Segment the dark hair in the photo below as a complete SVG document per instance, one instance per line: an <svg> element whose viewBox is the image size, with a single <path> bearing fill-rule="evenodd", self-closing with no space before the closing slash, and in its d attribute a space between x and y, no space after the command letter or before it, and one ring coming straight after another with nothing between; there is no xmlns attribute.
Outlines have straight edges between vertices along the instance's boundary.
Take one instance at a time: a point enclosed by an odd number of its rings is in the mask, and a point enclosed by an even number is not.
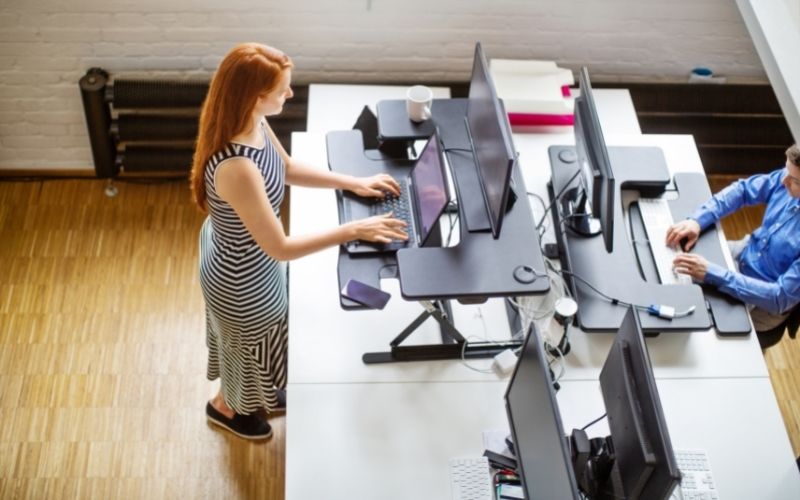
<svg viewBox="0 0 800 500"><path fill-rule="evenodd" d="M785 153L788 160L795 166L800 167L800 148L796 145L798 144L794 144L788 148Z"/></svg>

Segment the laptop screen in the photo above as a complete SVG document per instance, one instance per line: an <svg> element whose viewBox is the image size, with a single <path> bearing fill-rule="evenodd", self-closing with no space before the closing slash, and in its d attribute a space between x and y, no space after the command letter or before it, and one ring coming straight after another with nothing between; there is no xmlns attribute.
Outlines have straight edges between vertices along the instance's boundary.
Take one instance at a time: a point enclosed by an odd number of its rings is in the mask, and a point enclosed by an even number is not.
<svg viewBox="0 0 800 500"><path fill-rule="evenodd" d="M421 153L411 174L417 212L417 220L420 245L426 241L431 230L438 220L449 201L441 145L436 134L433 134Z"/></svg>

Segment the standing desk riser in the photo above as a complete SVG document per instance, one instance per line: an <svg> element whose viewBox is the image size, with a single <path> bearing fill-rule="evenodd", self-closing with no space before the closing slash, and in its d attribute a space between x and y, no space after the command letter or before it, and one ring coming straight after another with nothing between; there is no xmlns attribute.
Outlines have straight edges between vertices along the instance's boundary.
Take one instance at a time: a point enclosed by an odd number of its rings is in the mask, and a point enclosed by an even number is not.
<svg viewBox="0 0 800 500"><path fill-rule="evenodd" d="M685 317L664 319L639 310L643 330L650 334L672 331L704 330L714 326L720 334L747 334L750 330L749 316L744 305L709 286L691 285L662 285L656 282L654 271L655 265L647 245L638 242L635 250L628 233L628 220L623 216L622 191L628 189L639 190L645 197L662 194L671 178L661 149L652 147L608 147L615 178L613 252L607 254L601 236L586 237L575 234L569 229L555 230L563 266L579 279L569 274L564 278L570 283L579 303L578 320L583 331L617 331L626 311L581 283L582 278L609 296L625 302L647 306L651 304L671 306L680 311L695 306L694 313ZM667 200L674 221L683 220L711 196L705 176L698 173L681 173L673 176L678 198ZM565 163L558 156L565 148L574 151L573 146L553 146L549 150L553 181L549 187L551 200L579 182L575 175L578 163ZM699 239L693 251L704 256L711 262L727 267L716 226L711 226ZM639 239L645 235L641 220L634 209L629 216L633 233ZM561 228L558 213L553 210L555 227Z"/></svg>
<svg viewBox="0 0 800 500"><path fill-rule="evenodd" d="M470 143L465 124L466 99L434 100L431 120L416 125L407 118L404 101L383 101L378 104L379 136L380 141L404 141L427 138L437 130L445 149L456 189L460 231L458 244L450 247L434 246L400 249L396 253L350 255L343 247L339 249L338 274L340 288L349 279L354 278L377 287L381 278L399 277L401 293L405 300L432 301L457 299L463 302L479 302L491 297L543 294L549 291L549 283L521 173L517 164L512 173L514 187L521 195L505 214L501 232L497 239L491 234L475 163L470 152ZM365 176L383 172L398 177L407 176L414 161L366 156L360 130L330 132L327 136L328 162L332 171L359 176ZM535 277L532 282L522 282L514 274L521 267L531 268ZM466 355L490 356L498 349L476 352L470 349ZM356 309L361 306L341 297L342 307ZM445 355L456 358L461 353L450 346ZM408 335L405 331L397 340L398 344ZM418 359L424 354L414 352L411 358ZM444 353L437 352L431 355L438 357Z"/></svg>

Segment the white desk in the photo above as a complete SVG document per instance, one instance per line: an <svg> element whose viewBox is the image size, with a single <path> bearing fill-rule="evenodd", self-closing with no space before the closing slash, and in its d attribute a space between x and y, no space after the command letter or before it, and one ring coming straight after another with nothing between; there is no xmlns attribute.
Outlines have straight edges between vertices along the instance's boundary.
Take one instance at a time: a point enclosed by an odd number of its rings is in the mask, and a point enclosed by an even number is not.
<svg viewBox="0 0 800 500"><path fill-rule="evenodd" d="M385 280L382 286L394 296L384 311L343 311L339 305L336 269L338 250L331 248L291 263L290 285L290 322L292 329L290 355L290 380L300 382L447 381L492 380L496 375L478 373L452 361L406 363L399 365L367 366L360 362L362 353L387 350L391 340L423 310L418 304L401 300L396 280ZM719 336L710 331L671 333L647 340L657 378L671 378L745 376L769 376L754 334L743 338ZM547 147L551 144L571 144L573 136L514 134L527 189L546 198L546 183L550 173ZM292 234L308 233L338 224L334 193L329 190L295 189L292 194ZM596 380L613 338L607 334L586 334L574 327L571 334L572 352L567 358L567 380ZM635 135L631 136L609 136L608 144L654 145L661 147L672 171L703 171L691 136ZM476 315L483 314L489 339L507 339L510 333L501 299L494 299L481 306L465 306L454 303L457 326L467 334L482 338L486 336L483 324ZM328 164L323 133L296 133L291 137L295 156L316 165ZM439 325L429 319L407 342L412 343L437 342ZM472 365L485 368L490 366L489 361L477 360ZM532 202L535 218L541 217L541 207ZM551 230L545 237L545 241L554 241ZM315 283L312 290L307 283Z"/></svg>
<svg viewBox="0 0 800 500"><path fill-rule="evenodd" d="M321 132L326 133L330 131L351 129L365 105L369 106L375 114L377 101L391 99L405 99L408 86L362 85L309 84L307 127L307 132ZM434 98L441 99L450 97L450 89L446 87L432 87Z"/></svg>
<svg viewBox="0 0 800 500"><path fill-rule="evenodd" d="M482 431L508 429L503 397L506 383L467 383L310 384L293 385L287 421L286 499L324 498L330 500L359 498L406 499L449 499L449 458L483 454ZM726 500L781 499L796 498L800 491L800 479L768 379L760 379L658 380L658 387L674 448L706 450L720 497ZM586 424L604 412L598 382L564 382L557 398L566 432ZM592 437L609 433L605 419L587 430ZM319 412L302 411L309 408L325 409Z"/></svg>
<svg viewBox="0 0 800 500"><path fill-rule="evenodd" d="M474 372L455 360L364 366L360 359L364 351L387 350L389 340L420 312L418 304L402 302L396 282L382 284L394 297L384 312L345 312L339 306L335 248L292 262L290 269L289 399L286 444L286 499L291 500L311 498L449 499L448 458L482 453L482 431L507 427L503 399L506 383L494 375ZM742 339L719 338L712 332L688 332L647 340L674 446L707 450L722 498L795 498L800 496L800 478L755 336ZM603 413L597 375L611 344L610 335L575 333L572 337L573 353L568 356L568 370L558 397L565 429L583 425ZM363 104L385 98L403 98L390 93L363 100L361 87L346 86L320 100L316 89L309 110L309 130L317 132L293 135L293 152L323 169L327 164L324 138L327 116L345 117L341 103L354 114L336 122L335 128L350 128ZM543 194L549 174L548 145L573 143L571 134L519 135L514 136L528 189ZM337 224L334 193L323 190L295 189L292 194L292 234L311 232ZM692 139L686 136L644 136L607 134L608 144L661 145L671 171L703 171ZM480 306L482 321L475 306L454 306L455 324L468 335L508 338L509 333L502 301L496 300ZM420 342L438 340L436 324L431 320L408 339ZM600 90L596 94L603 127L616 108L604 106ZM471 365L487 367L487 360L472 360ZM606 430L601 423L591 429L598 435ZM535 215L542 209L533 203Z"/></svg>

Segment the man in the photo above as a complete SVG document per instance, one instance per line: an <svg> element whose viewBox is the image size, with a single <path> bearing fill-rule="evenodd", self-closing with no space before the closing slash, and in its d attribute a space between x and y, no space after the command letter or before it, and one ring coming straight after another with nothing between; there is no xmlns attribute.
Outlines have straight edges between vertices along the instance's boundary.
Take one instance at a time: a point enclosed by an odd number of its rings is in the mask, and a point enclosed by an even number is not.
<svg viewBox="0 0 800 500"><path fill-rule="evenodd" d="M767 174L759 174L732 184L713 197L694 212L691 217L670 227L667 233L667 245L675 247L680 244L687 252L694 246L701 232L721 218L747 205L767 204L762 226L742 240L729 243L738 272L730 271L695 254L682 254L673 259L676 271L689 275L698 281L710 284L750 305L750 313L757 333L767 331L780 325L800 301L800 147L793 145L786 150L786 166Z"/></svg>

